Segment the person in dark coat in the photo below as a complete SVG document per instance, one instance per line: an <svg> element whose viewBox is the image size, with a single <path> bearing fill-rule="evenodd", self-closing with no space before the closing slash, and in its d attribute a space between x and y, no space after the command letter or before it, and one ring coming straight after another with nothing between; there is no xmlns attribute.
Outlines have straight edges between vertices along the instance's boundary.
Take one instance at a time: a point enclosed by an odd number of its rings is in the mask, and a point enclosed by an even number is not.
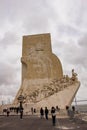
<svg viewBox="0 0 87 130"><path fill-rule="evenodd" d="M33 106L31 109L32 116L34 111L33 108Z"/></svg>
<svg viewBox="0 0 87 130"><path fill-rule="evenodd" d="M49 111L47 107L45 107L45 117L48 121L48 115Z"/></svg>
<svg viewBox="0 0 87 130"><path fill-rule="evenodd" d="M72 109L74 113L75 111L75 106L72 106Z"/></svg>
<svg viewBox="0 0 87 130"><path fill-rule="evenodd" d="M9 108L7 108L7 118L9 116L10 112Z"/></svg>
<svg viewBox="0 0 87 130"><path fill-rule="evenodd" d="M23 117L23 108L21 108L20 111L20 119L24 118Z"/></svg>
<svg viewBox="0 0 87 130"><path fill-rule="evenodd" d="M41 120L44 116L44 111L42 107L41 106L40 112Z"/></svg>
<svg viewBox="0 0 87 130"><path fill-rule="evenodd" d="M56 110L53 106L51 109L52 121L54 127L56 123Z"/></svg>

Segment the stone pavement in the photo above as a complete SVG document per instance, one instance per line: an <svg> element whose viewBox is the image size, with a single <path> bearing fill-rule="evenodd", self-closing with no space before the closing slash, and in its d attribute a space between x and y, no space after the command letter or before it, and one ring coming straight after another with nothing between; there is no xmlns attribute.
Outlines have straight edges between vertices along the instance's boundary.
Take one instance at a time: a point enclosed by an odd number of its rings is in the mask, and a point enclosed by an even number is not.
<svg viewBox="0 0 87 130"><path fill-rule="evenodd" d="M87 130L87 122L82 120L78 118L76 118L72 120L71 120L68 118L57 118L56 122L56 126L52 126L52 121L51 117L49 120L47 120L44 118L45 119L40 119L40 117L35 116L31 116L27 115L29 116L23 116L23 120L22 118L21 120L19 116L10 116L8 117L4 116L0 116L0 130L67 130L65 129L72 130L70 129L75 130Z"/></svg>

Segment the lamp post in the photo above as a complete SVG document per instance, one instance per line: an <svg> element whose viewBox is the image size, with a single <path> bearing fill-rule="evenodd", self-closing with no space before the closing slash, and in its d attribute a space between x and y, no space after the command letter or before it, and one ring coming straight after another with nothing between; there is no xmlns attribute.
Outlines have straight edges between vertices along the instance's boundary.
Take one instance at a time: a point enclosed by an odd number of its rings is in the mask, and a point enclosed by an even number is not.
<svg viewBox="0 0 87 130"><path fill-rule="evenodd" d="M23 114L23 108L22 104L24 99L24 96L23 95L19 95L18 100L20 104L19 111L20 109L20 117L22 120Z"/></svg>

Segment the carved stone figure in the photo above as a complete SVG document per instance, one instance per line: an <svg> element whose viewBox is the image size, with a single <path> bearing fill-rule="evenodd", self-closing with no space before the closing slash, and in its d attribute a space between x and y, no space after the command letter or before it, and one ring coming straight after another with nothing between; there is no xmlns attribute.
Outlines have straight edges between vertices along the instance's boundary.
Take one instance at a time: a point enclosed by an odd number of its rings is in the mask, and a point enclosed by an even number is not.
<svg viewBox="0 0 87 130"><path fill-rule="evenodd" d="M72 78L71 76L72 81L76 81L77 79L77 75L74 71L74 69L72 69Z"/></svg>

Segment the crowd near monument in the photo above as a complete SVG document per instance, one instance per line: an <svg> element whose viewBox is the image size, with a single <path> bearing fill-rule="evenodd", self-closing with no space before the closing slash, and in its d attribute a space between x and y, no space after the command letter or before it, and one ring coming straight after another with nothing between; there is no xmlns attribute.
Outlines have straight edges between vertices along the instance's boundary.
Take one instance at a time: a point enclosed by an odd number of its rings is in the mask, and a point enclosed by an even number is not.
<svg viewBox="0 0 87 130"><path fill-rule="evenodd" d="M38 108L47 106L49 108L53 106L58 106L63 109L67 106L65 105L70 105L72 102L79 88L80 84L79 79L78 81L77 75L74 71L74 69L71 70L71 72L72 76L70 78L68 75L64 75L62 65L60 60L54 53L53 55L51 44L51 37L50 33L45 33L47 34L41 34L33 35L23 36L22 50L21 64L22 62L22 76L21 85L19 90L17 94L13 103L14 105L18 105L18 98L21 94L24 98L23 103L24 107L29 104L33 104L34 107Z"/></svg>

